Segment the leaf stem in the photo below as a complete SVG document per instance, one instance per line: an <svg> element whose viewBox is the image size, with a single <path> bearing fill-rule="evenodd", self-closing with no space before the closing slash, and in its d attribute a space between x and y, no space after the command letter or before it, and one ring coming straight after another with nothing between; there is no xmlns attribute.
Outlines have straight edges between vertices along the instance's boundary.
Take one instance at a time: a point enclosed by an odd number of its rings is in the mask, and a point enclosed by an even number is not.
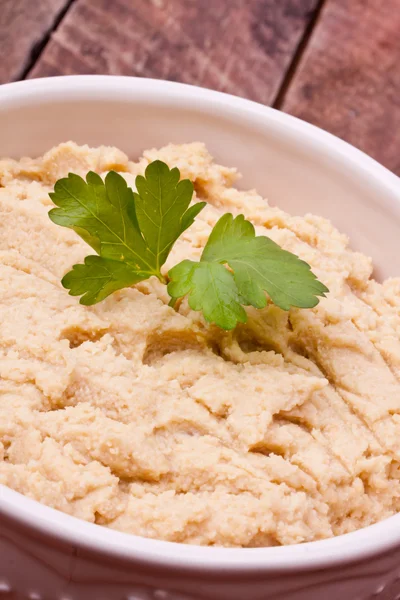
<svg viewBox="0 0 400 600"><path fill-rule="evenodd" d="M171 299L168 305L169 306L173 308L175 308L176 302L177 302L177 298L175 298L171 297Z"/></svg>

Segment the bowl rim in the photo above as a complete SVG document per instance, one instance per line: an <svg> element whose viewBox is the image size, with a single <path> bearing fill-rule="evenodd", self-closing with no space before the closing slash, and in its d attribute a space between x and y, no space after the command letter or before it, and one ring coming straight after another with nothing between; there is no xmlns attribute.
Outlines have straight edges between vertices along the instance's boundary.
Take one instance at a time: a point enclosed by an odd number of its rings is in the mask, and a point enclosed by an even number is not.
<svg viewBox="0 0 400 600"><path fill-rule="evenodd" d="M227 548L205 547L148 539L113 530L86 522L43 505L0 484L0 515L53 539L57 539L99 553L121 559L138 561L162 567L220 574L226 572L249 573L314 570L357 562L388 551L400 545L400 513L360 530L333 538L295 545L269 548ZM0 86L0 112L16 106L24 107L56 101L128 101L136 98L157 106L183 106L209 114L217 114L222 118L235 116L251 124L264 124L277 131L283 130L295 137L301 136L307 148L320 150L341 161L360 176L365 175L388 194L400 197L400 179L366 154L328 132L290 115L252 101L220 92L180 83L143 78L103 75L74 75L14 82Z"/></svg>

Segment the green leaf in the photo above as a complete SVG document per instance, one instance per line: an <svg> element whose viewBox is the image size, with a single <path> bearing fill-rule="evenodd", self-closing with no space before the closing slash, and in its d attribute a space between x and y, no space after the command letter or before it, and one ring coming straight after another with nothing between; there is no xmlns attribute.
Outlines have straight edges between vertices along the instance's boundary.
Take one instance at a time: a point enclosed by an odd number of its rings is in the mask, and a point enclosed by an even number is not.
<svg viewBox="0 0 400 600"><path fill-rule="evenodd" d="M84 304L95 304L116 290L130 286L154 275L165 282L160 270L178 236L191 225L205 203L198 203L189 208L193 192L193 184L188 180L179 181L180 174L177 168L171 170L162 161L155 161L148 166L144 176L136 177L137 193L133 193L122 176L113 171L108 173L104 182L98 174L89 171L85 180L73 173L55 183L54 192L49 195L57 207L48 213L53 223L73 229L99 256L88 256L83 265L77 265L63 278L63 285L70 290L70 295L83 295L80 302Z"/></svg>
<svg viewBox="0 0 400 600"><path fill-rule="evenodd" d="M122 262L94 255L90 255L85 258L84 264L80 264L74 265L72 270L66 274L62 280L62 284L65 288L70 290L69 294L73 296L82 296L80 303L86 305L92 305L103 300L112 293L123 288L128 287L148 278L148 272L139 272L135 270L127 263Z"/></svg>
<svg viewBox="0 0 400 600"><path fill-rule="evenodd" d="M244 304L252 305L259 309L266 305L265 291L274 303L284 310L288 310L292 307L311 308L319 304L318 296L324 296L329 291L316 277L312 272L310 266L295 255L283 249L268 237L255 235L254 226L240 214L235 218L229 213L222 216L215 226L209 238L202 254L201 261L207 261L227 263L233 272L235 281Z"/></svg>
<svg viewBox="0 0 400 600"><path fill-rule="evenodd" d="M158 274L157 264L152 253L148 249L144 240L137 221L132 190L127 185L123 177L116 172L111 171L107 175L104 182L99 175L93 172L89 172L86 177L86 182L80 176L70 173L67 177L56 182L54 192L49 195L58 208L50 210L49 217L54 223L73 229L97 252L103 257L126 262L139 271L146 271L149 276Z"/></svg>
<svg viewBox="0 0 400 600"><path fill-rule="evenodd" d="M189 294L189 305L195 310L203 310L206 319L225 329L231 329L239 322L246 321L242 313L238 309L238 305L251 305L257 308L263 308L267 304L266 292L276 305L287 311L292 307L311 308L318 304L320 296L325 296L328 290L311 271L310 266L295 255L283 249L269 238L265 236L256 237L254 226L241 215L234 218L232 214L228 213L221 217L213 229L204 249L199 263L184 261L173 268L169 274L171 281L168 286L168 293L175 298ZM229 271L224 265L229 265ZM227 275L222 275L223 269Z"/></svg>
<svg viewBox="0 0 400 600"><path fill-rule="evenodd" d="M177 168L169 169L165 163L157 160L148 165L145 172L145 176L137 176L136 181L137 193L134 194L137 219L142 233L148 247L153 254L157 270L163 265L173 245L178 238L193 222L195 218L205 205L205 201L188 208L193 194L193 183L189 180L179 181L180 173Z"/></svg>
<svg viewBox="0 0 400 600"><path fill-rule="evenodd" d="M205 318L208 322L214 323L227 330L232 329L240 322L244 323L247 319L247 315L241 304L241 300L233 276L223 265L218 263L196 262L184 260L169 271L170 282L168 286L168 291L171 297L176 298L188 295L189 306L196 311L202 311Z"/></svg>

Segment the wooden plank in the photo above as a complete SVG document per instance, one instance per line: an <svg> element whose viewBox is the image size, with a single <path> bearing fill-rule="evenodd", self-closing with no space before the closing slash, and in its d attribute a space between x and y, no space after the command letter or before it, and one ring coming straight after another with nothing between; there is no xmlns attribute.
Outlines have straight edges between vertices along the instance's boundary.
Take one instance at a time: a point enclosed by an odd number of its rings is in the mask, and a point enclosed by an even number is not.
<svg viewBox="0 0 400 600"><path fill-rule="evenodd" d="M281 106L286 111L328 130L365 151L396 173L400 173L400 0L328 0L320 15L317 25Z"/></svg>
<svg viewBox="0 0 400 600"><path fill-rule="evenodd" d="M101 73L143 76L180 81L229 92L266 103L273 101L305 30L312 19L320 0L204 0L81 0L76 0L31 73L30 77L77 73Z"/></svg>
<svg viewBox="0 0 400 600"><path fill-rule="evenodd" d="M1 51L0 72L0 83L4 83L21 78L24 74L39 47L47 37L49 32L53 27L68 4L70 0L0 0L0 47Z"/></svg>

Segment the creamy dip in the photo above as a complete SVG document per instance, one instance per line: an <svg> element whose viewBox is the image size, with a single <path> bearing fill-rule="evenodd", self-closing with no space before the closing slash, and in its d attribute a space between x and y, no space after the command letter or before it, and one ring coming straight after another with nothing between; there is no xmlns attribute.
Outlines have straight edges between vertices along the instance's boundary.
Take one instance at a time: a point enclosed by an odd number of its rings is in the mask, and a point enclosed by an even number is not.
<svg viewBox="0 0 400 600"><path fill-rule="evenodd" d="M201 142L146 151L137 163L115 148L78 146L70 142L52 149L39 159L0 160L0 483L31 498L82 519L136 535L194 544L245 547L280 545L316 540L352 531L388 517L400 509L400 340L400 279L392 279L380 284L371 279L371 259L349 249L348 240L326 220L316 216L292 217L253 192L235 189L236 170L217 165ZM307 262L331 292L315 309L283 311L271 305L262 310L248 309L249 322L228 333L205 323L201 314L190 310L184 300L177 311L169 307L166 287L154 279L116 293L98 305L85 308L60 285L63 274L92 251L73 231L53 224L46 214L53 205L48 195L57 180L71 171L83 175L92 169L104 176L111 169L120 172L133 187L135 178L156 157L181 170L181 176L193 180L197 197L209 203L174 247L165 270L185 258L198 259L213 225L224 212L242 213L255 224L257 234L266 235Z"/></svg>

